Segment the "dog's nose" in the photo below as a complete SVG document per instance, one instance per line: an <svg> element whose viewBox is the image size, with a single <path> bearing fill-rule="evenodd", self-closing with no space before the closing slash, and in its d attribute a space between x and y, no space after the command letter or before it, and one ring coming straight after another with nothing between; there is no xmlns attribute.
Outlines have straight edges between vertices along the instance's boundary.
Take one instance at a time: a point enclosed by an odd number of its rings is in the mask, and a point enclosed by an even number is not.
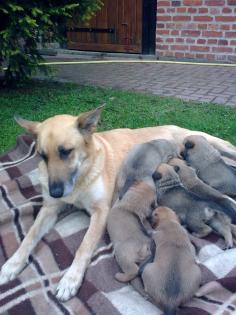
<svg viewBox="0 0 236 315"><path fill-rule="evenodd" d="M185 148L184 150L180 152L181 157L185 160L186 158L186 154L187 156Z"/></svg>
<svg viewBox="0 0 236 315"><path fill-rule="evenodd" d="M63 182L51 182L53 183L49 183L49 192L51 197L55 198L59 198L63 196L64 192L64 186Z"/></svg>

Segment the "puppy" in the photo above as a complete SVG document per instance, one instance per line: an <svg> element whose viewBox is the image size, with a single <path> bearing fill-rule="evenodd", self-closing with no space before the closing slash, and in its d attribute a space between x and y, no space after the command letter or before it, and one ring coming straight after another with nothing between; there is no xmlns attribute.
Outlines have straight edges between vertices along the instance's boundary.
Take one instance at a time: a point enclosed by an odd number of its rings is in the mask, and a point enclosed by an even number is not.
<svg viewBox="0 0 236 315"><path fill-rule="evenodd" d="M189 300L199 288L201 280L201 272L199 267L195 261L195 250L188 237L186 230L181 226L175 213L170 208L164 207L160 207L153 211L152 217L154 225L156 228L156 233L153 233L153 238L156 245L156 254L153 262L146 265L142 274L142 278L145 290L151 297L164 311L164 315L173 315L177 313L177 307Z"/></svg>
<svg viewBox="0 0 236 315"><path fill-rule="evenodd" d="M128 155L123 164L120 170L117 178L116 187L113 200L115 200L119 195L119 199L122 199L124 195L128 190L130 186L146 177L151 177L153 173L157 166L161 164L162 162L166 162L170 159L178 156L178 152L177 145L173 141L169 141L164 139L155 140L134 146L134 148L129 151Z"/></svg>
<svg viewBox="0 0 236 315"><path fill-rule="evenodd" d="M151 216L152 211L156 206L156 193L154 184L151 177L150 179L133 184L126 193L123 198L115 203L110 212L108 218L107 229L114 247L116 260L123 271L123 273L119 272L115 276L116 279L122 282L127 282L135 278L139 271L139 264L147 260L151 255L151 250L150 248L151 240L145 232L143 226L146 226L146 218Z"/></svg>
<svg viewBox="0 0 236 315"><path fill-rule="evenodd" d="M178 216L182 224L184 224L198 237L205 237L214 229L221 235L224 237L227 248L233 246L232 234L230 229L218 219L219 217L218 213L224 213L226 210L210 200L206 202L186 189L181 182L179 177L172 166L162 163L156 170L153 175L157 190L157 200L158 204L172 208ZM218 224L212 224L214 216Z"/></svg>
<svg viewBox="0 0 236 315"><path fill-rule="evenodd" d="M176 158L169 160L168 164L174 167L175 170L179 176L181 181L185 188L195 194L200 198L206 201L210 200L221 205L221 206L225 208L234 215L236 211L236 201L205 183L198 177L194 168L188 166L184 160Z"/></svg>
<svg viewBox="0 0 236 315"><path fill-rule="evenodd" d="M184 141L184 147L183 156L189 165L196 169L198 175L203 181L224 194L231 196L236 197L236 169L226 164L222 158L220 153L209 143L205 137L197 135L186 137Z"/></svg>

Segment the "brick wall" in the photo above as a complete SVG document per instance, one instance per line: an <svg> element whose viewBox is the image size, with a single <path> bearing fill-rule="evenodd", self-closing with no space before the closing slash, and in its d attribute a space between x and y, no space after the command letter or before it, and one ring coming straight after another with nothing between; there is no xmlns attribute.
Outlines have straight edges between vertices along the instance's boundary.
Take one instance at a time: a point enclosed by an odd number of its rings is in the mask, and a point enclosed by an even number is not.
<svg viewBox="0 0 236 315"><path fill-rule="evenodd" d="M236 61L236 0L157 0L157 20L156 45L157 55L161 57L196 59L212 61Z"/></svg>

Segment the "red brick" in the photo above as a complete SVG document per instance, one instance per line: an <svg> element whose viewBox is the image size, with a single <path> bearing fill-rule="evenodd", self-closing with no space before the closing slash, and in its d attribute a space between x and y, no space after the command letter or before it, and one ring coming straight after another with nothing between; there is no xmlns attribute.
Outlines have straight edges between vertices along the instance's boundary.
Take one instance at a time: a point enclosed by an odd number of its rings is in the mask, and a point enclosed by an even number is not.
<svg viewBox="0 0 236 315"><path fill-rule="evenodd" d="M201 29L206 30L208 25L206 24L198 24L198 29L203 30Z"/></svg>
<svg viewBox="0 0 236 315"><path fill-rule="evenodd" d="M227 1L228 5L236 5L236 0L229 0Z"/></svg>
<svg viewBox="0 0 236 315"><path fill-rule="evenodd" d="M189 53L185 53L185 58L190 58L191 59L195 57L195 54Z"/></svg>
<svg viewBox="0 0 236 315"><path fill-rule="evenodd" d="M177 13L186 13L187 11L188 10L184 7L180 7L176 9L177 11Z"/></svg>
<svg viewBox="0 0 236 315"><path fill-rule="evenodd" d="M230 45L235 45L236 47L236 40L231 40L230 43Z"/></svg>
<svg viewBox="0 0 236 315"><path fill-rule="evenodd" d="M182 2L178 1L174 0L176 1L172 1L172 6L180 6L182 4L180 3Z"/></svg>
<svg viewBox="0 0 236 315"><path fill-rule="evenodd" d="M166 0L162 1L157 1L157 7L166 6L170 6L171 4L171 2L169 1L164 1Z"/></svg>
<svg viewBox="0 0 236 315"><path fill-rule="evenodd" d="M166 41L166 43L173 43L174 41L174 39L172 38L167 38Z"/></svg>
<svg viewBox="0 0 236 315"><path fill-rule="evenodd" d="M156 44L156 48L160 50L166 50L170 47L167 45L162 45L158 44L157 46Z"/></svg>
<svg viewBox="0 0 236 315"><path fill-rule="evenodd" d="M191 38L186 38L186 43L189 44L195 44L195 39Z"/></svg>
<svg viewBox="0 0 236 315"><path fill-rule="evenodd" d="M179 31L177 30L172 30L171 33L171 35L176 36L174 35L179 35Z"/></svg>
<svg viewBox="0 0 236 315"><path fill-rule="evenodd" d="M175 29L175 24L173 23L166 23L165 25L167 29Z"/></svg>
<svg viewBox="0 0 236 315"><path fill-rule="evenodd" d="M176 8L171 8L173 7L169 8L166 9L168 13L174 13L176 10Z"/></svg>
<svg viewBox="0 0 236 315"><path fill-rule="evenodd" d="M188 9L188 13L196 13L197 12L197 8L191 8L193 7L189 8Z"/></svg>
<svg viewBox="0 0 236 315"><path fill-rule="evenodd" d="M191 16L174 16L173 19L173 21L190 21L191 20Z"/></svg>
<svg viewBox="0 0 236 315"><path fill-rule="evenodd" d="M226 13L232 13L232 9L227 7L225 7L222 9L222 13L228 14ZM235 2L236 4L236 1Z"/></svg>
<svg viewBox="0 0 236 315"><path fill-rule="evenodd" d="M225 35L227 37L236 37L236 32L226 32Z"/></svg>
<svg viewBox="0 0 236 315"><path fill-rule="evenodd" d="M183 36L195 36L195 37L200 35L200 31L194 30L196 31L192 30L183 30L182 33Z"/></svg>
<svg viewBox="0 0 236 315"><path fill-rule="evenodd" d="M232 53L233 51L233 49L229 47L213 47L212 50L213 52L222 53Z"/></svg>
<svg viewBox="0 0 236 315"><path fill-rule="evenodd" d="M210 14L214 15L219 14L221 14L221 9L219 8L210 8Z"/></svg>
<svg viewBox="0 0 236 315"><path fill-rule="evenodd" d="M222 45L227 46L228 44L228 40L218 40L218 45Z"/></svg>
<svg viewBox="0 0 236 315"><path fill-rule="evenodd" d="M157 23L157 27L158 29L161 28L165 28L165 24L163 24Z"/></svg>
<svg viewBox="0 0 236 315"><path fill-rule="evenodd" d="M158 56L164 56L164 52L160 51L158 51Z"/></svg>
<svg viewBox="0 0 236 315"><path fill-rule="evenodd" d="M209 47L205 46L190 46L190 51L201 51L205 52L209 51Z"/></svg>
<svg viewBox="0 0 236 315"><path fill-rule="evenodd" d="M208 39L207 42L207 44L212 45L213 44L217 44L217 39Z"/></svg>
<svg viewBox="0 0 236 315"><path fill-rule="evenodd" d="M179 52L175 52L174 55L176 58L184 58L184 53Z"/></svg>
<svg viewBox="0 0 236 315"><path fill-rule="evenodd" d="M205 54L197 53L196 56L197 59L204 59L206 55Z"/></svg>
<svg viewBox="0 0 236 315"><path fill-rule="evenodd" d="M158 30L157 33L157 35L169 35L170 31L168 30Z"/></svg>
<svg viewBox="0 0 236 315"><path fill-rule="evenodd" d="M220 29L220 24L208 24L208 30L211 31L216 31Z"/></svg>
<svg viewBox="0 0 236 315"><path fill-rule="evenodd" d="M213 54L207 54L205 55L206 59L211 60L215 60L215 55Z"/></svg>
<svg viewBox="0 0 236 315"><path fill-rule="evenodd" d="M236 24L233 24L232 27L233 30L236 30Z"/></svg>
<svg viewBox="0 0 236 315"><path fill-rule="evenodd" d="M200 13L208 13L208 8L199 8L198 11Z"/></svg>
<svg viewBox="0 0 236 315"><path fill-rule="evenodd" d="M163 41L164 40L160 37L157 37L156 40L157 43L162 43Z"/></svg>
<svg viewBox="0 0 236 315"><path fill-rule="evenodd" d="M160 21L171 21L171 16L165 15L161 16L157 16L157 22Z"/></svg>
<svg viewBox="0 0 236 315"><path fill-rule="evenodd" d="M165 9L163 8L158 8L157 11L157 13L165 13Z"/></svg>
<svg viewBox="0 0 236 315"><path fill-rule="evenodd" d="M222 32L216 31L203 31L203 36L212 37L220 37L224 34Z"/></svg>
<svg viewBox="0 0 236 315"><path fill-rule="evenodd" d="M176 38L176 43L183 43L184 41L184 39L182 38Z"/></svg>
<svg viewBox="0 0 236 315"><path fill-rule="evenodd" d="M206 42L206 40L204 39L198 39L197 42L197 44L205 44Z"/></svg>
<svg viewBox="0 0 236 315"><path fill-rule="evenodd" d="M205 3L207 6L221 6L225 4L225 0L206 0Z"/></svg>
<svg viewBox="0 0 236 315"><path fill-rule="evenodd" d="M184 45L172 45L170 46L171 50L188 50L188 46Z"/></svg>
<svg viewBox="0 0 236 315"><path fill-rule="evenodd" d="M184 0L183 3L184 5L189 6L197 6L202 5L202 0Z"/></svg>
<svg viewBox="0 0 236 315"><path fill-rule="evenodd" d="M236 16L216 16L215 18L216 22L235 22L236 20Z"/></svg>
<svg viewBox="0 0 236 315"><path fill-rule="evenodd" d="M232 25L228 24L229 25L225 24L221 25L223 24L219 25L221 30L230 30L230 26Z"/></svg>
<svg viewBox="0 0 236 315"><path fill-rule="evenodd" d="M209 16L194 16L194 21L200 21L198 22L204 21L209 22L213 20L213 17Z"/></svg>

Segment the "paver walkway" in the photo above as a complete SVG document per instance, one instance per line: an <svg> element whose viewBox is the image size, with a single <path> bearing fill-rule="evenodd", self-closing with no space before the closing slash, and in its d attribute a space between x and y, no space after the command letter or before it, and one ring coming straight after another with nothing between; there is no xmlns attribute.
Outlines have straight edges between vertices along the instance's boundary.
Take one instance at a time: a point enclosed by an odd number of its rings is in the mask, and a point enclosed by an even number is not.
<svg viewBox="0 0 236 315"><path fill-rule="evenodd" d="M110 64L95 64L63 65L57 66L58 70L57 77L79 83L94 84L92 85L118 88L132 90L143 91L158 95L167 96L173 96L187 100L195 100L203 102L213 102L231 106L236 106L236 67L229 67L189 65L170 64L138 63L114 63Z"/></svg>

